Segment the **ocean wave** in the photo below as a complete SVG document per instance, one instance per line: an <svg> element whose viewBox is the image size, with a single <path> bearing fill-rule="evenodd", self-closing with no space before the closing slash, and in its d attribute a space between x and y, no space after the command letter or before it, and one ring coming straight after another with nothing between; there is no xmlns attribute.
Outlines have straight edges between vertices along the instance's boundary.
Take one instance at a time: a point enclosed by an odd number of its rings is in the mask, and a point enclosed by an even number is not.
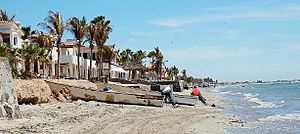
<svg viewBox="0 0 300 134"><path fill-rule="evenodd" d="M212 92L220 92L220 88L216 88L214 89L209 90Z"/></svg>
<svg viewBox="0 0 300 134"><path fill-rule="evenodd" d="M224 92L220 92L220 94L231 94L231 91L226 91Z"/></svg>
<svg viewBox="0 0 300 134"><path fill-rule="evenodd" d="M224 86L219 86L215 88L210 88L210 90L208 91L215 92L220 92L222 89L230 87L231 86L226 85Z"/></svg>
<svg viewBox="0 0 300 134"><path fill-rule="evenodd" d="M277 108L284 107L284 104L280 104L278 105L272 102L264 102L260 100L259 99L256 103L260 104L257 106L253 106L250 108Z"/></svg>
<svg viewBox="0 0 300 134"><path fill-rule="evenodd" d="M262 100L257 97L260 95L256 94L245 93L243 96L246 97L244 98L251 102L253 102L259 105L255 106L251 106L251 108L275 108L284 107L284 101L281 101L280 104L276 104L272 102L267 102Z"/></svg>
<svg viewBox="0 0 300 134"><path fill-rule="evenodd" d="M237 93L229 93L232 95L243 95L243 93L239 92L235 92Z"/></svg>
<svg viewBox="0 0 300 134"><path fill-rule="evenodd" d="M248 99L256 98L258 95L258 94L245 93L242 95Z"/></svg>
<svg viewBox="0 0 300 134"><path fill-rule="evenodd" d="M287 114L283 115L279 114L271 116L264 118L258 119L261 121L267 122L280 121L300 121L300 113L295 113L291 114Z"/></svg>

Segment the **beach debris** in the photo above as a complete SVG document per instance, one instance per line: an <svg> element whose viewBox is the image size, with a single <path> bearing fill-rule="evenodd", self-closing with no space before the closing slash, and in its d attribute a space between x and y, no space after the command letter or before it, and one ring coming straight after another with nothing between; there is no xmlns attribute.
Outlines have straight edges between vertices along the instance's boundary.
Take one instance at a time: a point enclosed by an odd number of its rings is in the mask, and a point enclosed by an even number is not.
<svg viewBox="0 0 300 134"><path fill-rule="evenodd" d="M61 90L53 91L54 96L58 101L63 102L71 101L72 100L72 96L69 88L67 87L63 87Z"/></svg>
<svg viewBox="0 0 300 134"><path fill-rule="evenodd" d="M238 120L230 120L229 122L230 124L237 123L246 123L240 119L236 119Z"/></svg>
<svg viewBox="0 0 300 134"><path fill-rule="evenodd" d="M212 104L211 107L216 107L215 104Z"/></svg>
<svg viewBox="0 0 300 134"><path fill-rule="evenodd" d="M112 91L112 87L110 86L105 86L103 87L99 87L98 90L103 91Z"/></svg>

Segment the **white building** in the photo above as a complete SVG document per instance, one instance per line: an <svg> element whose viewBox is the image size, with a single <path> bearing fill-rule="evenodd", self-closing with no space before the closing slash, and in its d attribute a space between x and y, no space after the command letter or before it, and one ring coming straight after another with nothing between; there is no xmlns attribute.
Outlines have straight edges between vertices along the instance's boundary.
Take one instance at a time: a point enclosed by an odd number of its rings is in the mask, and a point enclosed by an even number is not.
<svg viewBox="0 0 300 134"><path fill-rule="evenodd" d="M91 72L91 77L97 77L99 73L97 72L96 61L96 53L98 49L96 45L93 50L92 55L89 47L81 47L81 51L79 61L80 59L80 67L78 70L77 63L77 57L78 53L76 43L76 41L72 39L63 42L60 51L60 73L61 77L68 78L78 78L78 71L80 68L81 79L88 79L89 72ZM25 35L24 34L20 27L20 24L15 21L0 21L0 43L3 42L11 45L12 48L22 48L22 45L26 45L31 42L32 43L36 43L29 40L23 41L21 36ZM52 61L46 65L41 64L43 63L36 62L31 64L31 72L37 72L45 76L57 76L58 72L57 60L58 60L57 48L55 46L52 51ZM111 78L118 78L127 79L128 77L127 72L122 68L118 66L116 57L112 59L110 66L110 71L108 72L109 68L109 64L106 62L103 63L103 72L106 77L110 73ZM25 69L24 59L19 61L16 65L17 70ZM90 71L90 58L92 56L92 68ZM115 45L110 45L111 49L117 49ZM36 66L33 65L36 64Z"/></svg>
<svg viewBox="0 0 300 134"><path fill-rule="evenodd" d="M78 53L77 49L76 42L75 40L69 39L62 43L61 49L60 68L60 74L62 77L69 78L78 78L78 74L77 57ZM89 72L91 72L91 77L96 77L100 76L98 74L96 60L96 51L97 53L99 47L95 46L92 53L89 47L81 47L81 53L79 54L80 58L79 57L80 65L80 73L81 79L88 79ZM117 65L117 61L116 57L112 59L110 67L110 74L111 78L118 78L127 79L127 72L122 68ZM53 76L57 74L57 60L58 56L57 55L56 48L54 48L52 56L53 57L53 61L51 67L53 68L50 70L56 70L49 73ZM107 62L103 62L103 75L108 76L109 65ZM90 71L90 57L92 56L92 60L91 69ZM109 47L113 48L111 49L116 49L115 45L113 45Z"/></svg>
<svg viewBox="0 0 300 134"><path fill-rule="evenodd" d="M0 21L0 36L2 37L2 41L11 45L11 47L16 48L21 48L22 44L22 40L21 36L25 35L24 34L20 28L20 24L13 21Z"/></svg>
<svg viewBox="0 0 300 134"><path fill-rule="evenodd" d="M20 25L18 22L12 21L0 21L0 43L5 43L10 44L12 48L21 48L22 46L22 41L23 41L21 37L22 36L24 35L23 31L21 30ZM16 63L16 67L18 70L22 69L22 63L21 61Z"/></svg>

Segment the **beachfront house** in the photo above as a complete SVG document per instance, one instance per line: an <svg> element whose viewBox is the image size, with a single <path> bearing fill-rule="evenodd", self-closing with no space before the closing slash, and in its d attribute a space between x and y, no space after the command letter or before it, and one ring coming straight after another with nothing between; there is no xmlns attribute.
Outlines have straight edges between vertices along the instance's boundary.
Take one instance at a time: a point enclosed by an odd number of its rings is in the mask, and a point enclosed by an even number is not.
<svg viewBox="0 0 300 134"><path fill-rule="evenodd" d="M21 48L22 46L22 40L21 36L25 35L24 34L20 27L20 23L19 22L11 21L0 21L0 35L2 38L2 42L5 43L10 44L12 48Z"/></svg>
<svg viewBox="0 0 300 134"><path fill-rule="evenodd" d="M138 64L132 64L128 63L128 64L123 65L123 67L126 71L128 74L128 80L135 80L139 79L144 78L145 70L146 72L146 67L144 65Z"/></svg>
<svg viewBox="0 0 300 134"><path fill-rule="evenodd" d="M12 48L21 48L23 40L22 40L21 36L25 35L24 34L20 27L20 23L16 21L0 21L0 43L5 43L10 44ZM16 66L17 70L21 70L24 65L24 63L22 66L22 61L20 60L21 61L17 62L15 66Z"/></svg>
<svg viewBox="0 0 300 134"><path fill-rule="evenodd" d="M95 46L91 55L89 47L81 47L81 52L79 53L80 59L79 57L80 63L80 68L77 67L77 56L78 54L76 40L72 39L68 39L62 43L61 50L60 49L61 54L60 59L61 59L60 64L60 71L61 77L68 78L78 78L78 70L80 70L81 75L81 79L88 79L89 72L91 72L91 77L98 77L97 67L96 60L96 54L98 50L97 46ZM37 44L35 39L39 36L36 34L32 35L25 41L21 38L24 34L22 30L19 22L15 21L0 21L0 43L5 43L10 44L12 48L22 48L22 45ZM34 73L38 73L44 76L57 76L58 72L57 73L58 68L57 61L58 60L57 47L53 47L51 54L52 61L47 63L47 67L41 63L37 61L30 65L30 71ZM124 70L121 66L118 65L117 60L117 56L113 56L108 62L104 60L103 65L103 76L109 76L112 78L128 79L128 72ZM15 65L18 71L25 69L25 59L20 59ZM118 49L115 44L109 46L114 52ZM90 57L92 57L92 68L90 71ZM53 44L55 44L55 40L53 37Z"/></svg>
<svg viewBox="0 0 300 134"><path fill-rule="evenodd" d="M105 55L103 58L103 75L105 76L109 76L110 74L110 78L124 79L128 80L129 76L128 77L128 72L124 70L124 67L120 66L118 63L118 57L116 53L118 51L118 47L117 49L116 44L112 44L114 45L107 45L111 52L112 52L115 54L112 54L109 56L105 58ZM96 45L95 51L97 51L98 47Z"/></svg>
<svg viewBox="0 0 300 134"><path fill-rule="evenodd" d="M78 76L77 56L78 54L76 41L77 40L69 39L65 41L61 47L61 64L60 68L61 72L61 76L65 78L77 78ZM79 53L80 67L81 79L88 79L88 75L90 71L91 72L91 77L98 77L98 73L96 61L96 54L98 50L98 48L96 45L93 49L92 55L90 47L86 47L84 46L82 47L81 48L81 52ZM110 65L106 60L103 63L103 75L107 77L109 72L111 77L112 78L116 78L127 79L127 73L122 67L118 66L116 57L112 58ZM54 56L55 64L57 60L57 53L54 53L53 58ZM90 57L92 57L92 69L90 70ZM57 65L52 65L53 70L57 70ZM115 45L113 45L109 46L113 49L116 49Z"/></svg>

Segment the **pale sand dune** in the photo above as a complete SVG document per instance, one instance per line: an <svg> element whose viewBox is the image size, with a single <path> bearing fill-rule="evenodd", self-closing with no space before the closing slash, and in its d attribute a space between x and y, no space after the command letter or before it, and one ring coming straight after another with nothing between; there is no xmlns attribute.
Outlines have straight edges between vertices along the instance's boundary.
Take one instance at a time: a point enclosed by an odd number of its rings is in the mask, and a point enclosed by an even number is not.
<svg viewBox="0 0 300 134"><path fill-rule="evenodd" d="M115 133L120 134L125 133L132 134L143 133L147 134L152 133L180 133L184 134L195 133L205 133L214 134L225 133L225 128L239 126L242 124L237 124L233 125L228 122L234 119L227 115L220 113L221 108L204 107L200 102L194 107L186 106L180 106L179 108L173 109L169 104L165 104L163 108L140 106L126 105L99 103L101 102L90 102L76 101L72 103L66 103L52 102L47 104L35 105L24 105L20 106L23 117L24 118L11 120L3 119L0 120L0 133L68 133L72 134L81 133L89 133L110 134ZM205 93L207 99L214 103L219 107L226 108L226 107L213 93Z"/></svg>

